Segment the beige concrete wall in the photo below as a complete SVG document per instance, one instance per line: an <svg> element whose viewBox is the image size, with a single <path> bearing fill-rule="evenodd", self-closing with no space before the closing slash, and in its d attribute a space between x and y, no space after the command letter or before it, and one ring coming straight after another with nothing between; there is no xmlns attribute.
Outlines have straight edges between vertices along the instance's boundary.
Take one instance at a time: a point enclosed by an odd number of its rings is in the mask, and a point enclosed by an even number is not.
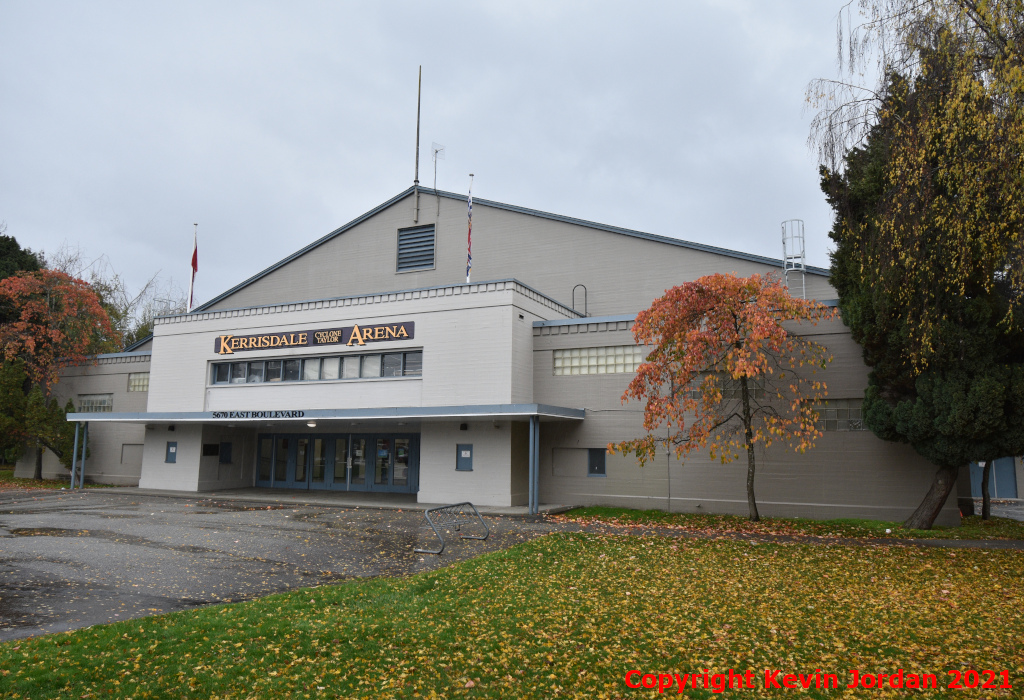
<svg viewBox="0 0 1024 700"><path fill-rule="evenodd" d="M77 405L80 394L112 394L112 412L141 412L147 409L148 392L128 392L128 374L150 371L150 356L143 353L101 357L95 362L67 368L61 374L61 378L54 388L54 395L63 406L70 397ZM144 429L142 425L102 423L90 423L89 454L85 467L85 481L118 485L138 485L141 468L135 448L124 449L125 445L136 446L144 443ZM43 463L43 478L68 479L70 473L51 452L45 451ZM35 450L31 449L16 463L16 476L30 478L34 474Z"/></svg>
<svg viewBox="0 0 1024 700"><path fill-rule="evenodd" d="M571 307L573 286L580 283L587 287L587 307L591 316L630 313L646 307L667 288L715 272L733 272L742 276L781 270L775 266L498 208L474 202L472 280L479 281L514 278ZM397 230L413 226L412 197L407 197L217 303L214 308L222 309L462 283L465 279L466 247L466 205L463 201L441 198L439 217L434 197L424 197L430 205L421 210L420 225L436 223L435 268L431 270L396 273ZM807 289L808 298L831 299L837 297L825 276L808 274ZM295 232L298 241L314 242L316 236ZM686 238L687 230L664 232Z"/></svg>
<svg viewBox="0 0 1024 700"><path fill-rule="evenodd" d="M585 460L573 459L571 450L594 448L642 435L642 403L621 404L621 396L634 374L554 376L552 355L555 348L615 346L632 342L627 323L535 329L535 397L539 403L555 402L588 410L583 424L543 423L541 431L541 502L589 505L599 504L668 509L684 512L746 513L746 460L727 465L712 461L706 453L686 456L684 464L663 454L641 470L633 457L608 456L606 477L588 477ZM904 520L924 497L936 468L906 445L884 442L868 431L826 432L813 449L800 456L781 443L757 452L756 492L761 515ZM830 349L835 360L821 376L828 385L830 398L861 398L868 379L859 349L839 321L813 328L814 339ZM959 522L955 497L950 499L937 522L944 525Z"/></svg>
<svg viewBox="0 0 1024 700"><path fill-rule="evenodd" d="M217 312L170 319L156 325L149 405L150 412L267 409L367 408L401 406L428 406L511 403L532 395L532 320L564 316L565 310L530 294L516 284L445 288L430 294L373 296L336 302L249 309L241 312ZM225 385L210 385L212 362L413 350L423 348L423 377L407 378ZM239 352L229 356L214 353L214 341L220 334L248 335L269 332L287 332L404 321L415 322L414 339L372 343L362 347L324 346Z"/></svg>
<svg viewBox="0 0 1024 700"><path fill-rule="evenodd" d="M199 489L200 478L201 448L203 436L203 426L199 424L176 424L171 431L167 425L147 425L142 468L139 486L143 488L195 491ZM177 442L177 457L175 463L166 463L166 442Z"/></svg>
<svg viewBox="0 0 1024 700"><path fill-rule="evenodd" d="M462 421L469 429L460 431L460 422L433 422L424 425L421 435L420 458L420 486L417 502L426 503L447 503L469 501L477 505L507 506L521 504L523 494L513 494L511 465L513 460L512 431L507 421ZM473 471L456 471L456 448L457 444L473 444Z"/></svg>

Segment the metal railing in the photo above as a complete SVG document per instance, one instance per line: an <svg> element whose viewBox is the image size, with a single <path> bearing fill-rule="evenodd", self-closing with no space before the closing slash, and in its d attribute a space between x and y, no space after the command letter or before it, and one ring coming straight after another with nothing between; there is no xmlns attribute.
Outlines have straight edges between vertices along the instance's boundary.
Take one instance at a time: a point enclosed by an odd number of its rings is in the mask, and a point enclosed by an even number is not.
<svg viewBox="0 0 1024 700"><path fill-rule="evenodd" d="M464 524L472 523L474 517L484 529L484 535L471 535L459 534L462 539L486 540L489 535L489 528L473 504L469 502L464 502L427 509L424 514L428 522L441 542L440 549L434 550L415 548L414 551L418 553L441 554L447 544L439 528L460 531Z"/></svg>

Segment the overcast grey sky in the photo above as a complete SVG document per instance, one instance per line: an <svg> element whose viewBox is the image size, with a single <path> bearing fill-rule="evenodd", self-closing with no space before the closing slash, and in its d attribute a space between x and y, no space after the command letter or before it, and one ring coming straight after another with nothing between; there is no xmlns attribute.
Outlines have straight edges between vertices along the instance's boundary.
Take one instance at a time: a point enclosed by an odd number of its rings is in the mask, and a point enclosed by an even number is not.
<svg viewBox="0 0 1024 700"><path fill-rule="evenodd" d="M51 252L67 241L94 256L104 252L133 285L160 269L187 289L194 220L199 222L200 270L196 284L196 302L204 301L388 199L413 184L417 66L423 65L421 184L432 186L431 142L447 147L437 173L438 188L465 193L471 171L477 197L779 258L779 223L798 217L806 220L808 263L826 267L831 213L818 187L816 156L805 146L811 114L803 95L809 80L835 74L835 21L841 0L711 0L683 2L561 2L550 0L503 2L49 2L1 0L0 8L0 218L22 245Z"/></svg>

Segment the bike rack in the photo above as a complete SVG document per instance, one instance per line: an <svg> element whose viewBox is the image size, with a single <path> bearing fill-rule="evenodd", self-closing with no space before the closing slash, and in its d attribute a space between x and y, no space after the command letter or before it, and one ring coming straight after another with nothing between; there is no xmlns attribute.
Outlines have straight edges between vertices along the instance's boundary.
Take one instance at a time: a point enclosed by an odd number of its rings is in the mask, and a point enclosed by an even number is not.
<svg viewBox="0 0 1024 700"><path fill-rule="evenodd" d="M446 544L445 540L437 526L444 528L451 526L455 531L459 531L464 523L471 522L474 516L484 528L484 536L459 534L462 539L486 540L489 535L489 528L473 504L468 502L440 506L425 510L424 514L428 522L441 542L441 548L434 550L415 548L414 551L418 553L441 554Z"/></svg>

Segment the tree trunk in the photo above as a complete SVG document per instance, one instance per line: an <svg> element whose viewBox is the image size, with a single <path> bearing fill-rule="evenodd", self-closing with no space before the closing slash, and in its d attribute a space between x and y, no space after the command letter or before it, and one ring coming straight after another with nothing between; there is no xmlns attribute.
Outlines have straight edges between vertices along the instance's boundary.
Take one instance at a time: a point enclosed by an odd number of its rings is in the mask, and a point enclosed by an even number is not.
<svg viewBox="0 0 1024 700"><path fill-rule="evenodd" d="M747 476L747 495L749 515L749 521L754 522L760 521L754 492L755 462L748 382L746 376L740 376L742 394L743 412L743 418L748 465Z"/></svg>
<svg viewBox="0 0 1024 700"><path fill-rule="evenodd" d="M33 475L33 480L42 480L43 452L43 446L37 442L36 445L36 453L34 470Z"/></svg>
<svg viewBox="0 0 1024 700"><path fill-rule="evenodd" d="M984 462L982 476L982 520L986 521L990 519L990 487L989 482L991 475L991 469L993 460L988 460Z"/></svg>
<svg viewBox="0 0 1024 700"><path fill-rule="evenodd" d="M931 486L924 499L915 511L904 523L906 527L914 529L930 529L949 496L955 487L958 471L957 467L940 467L936 472Z"/></svg>

